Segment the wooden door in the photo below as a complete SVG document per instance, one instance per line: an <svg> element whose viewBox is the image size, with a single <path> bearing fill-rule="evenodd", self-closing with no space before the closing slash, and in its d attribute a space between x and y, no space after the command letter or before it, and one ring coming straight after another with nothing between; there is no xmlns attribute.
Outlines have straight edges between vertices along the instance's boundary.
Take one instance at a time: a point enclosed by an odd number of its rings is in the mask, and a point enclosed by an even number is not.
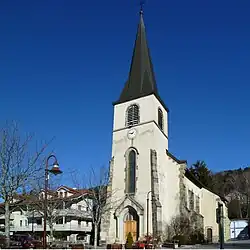
<svg viewBox="0 0 250 250"><path fill-rule="evenodd" d="M130 232L131 232L133 239L133 241L136 241L137 239L137 222L134 220L128 220L130 221L125 221L124 224L124 228L125 238L126 240L129 233Z"/></svg>
<svg viewBox="0 0 250 250"><path fill-rule="evenodd" d="M212 230L213 229L209 228L207 230L207 239L209 243L212 243L213 239Z"/></svg>

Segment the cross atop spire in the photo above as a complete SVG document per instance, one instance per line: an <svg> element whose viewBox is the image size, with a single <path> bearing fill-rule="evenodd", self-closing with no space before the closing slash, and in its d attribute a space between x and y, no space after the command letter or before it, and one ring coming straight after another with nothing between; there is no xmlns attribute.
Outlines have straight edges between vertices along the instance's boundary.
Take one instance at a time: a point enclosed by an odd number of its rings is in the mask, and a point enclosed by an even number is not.
<svg viewBox="0 0 250 250"><path fill-rule="evenodd" d="M145 3L145 1L141 0L140 3L140 15L143 15L143 7Z"/></svg>

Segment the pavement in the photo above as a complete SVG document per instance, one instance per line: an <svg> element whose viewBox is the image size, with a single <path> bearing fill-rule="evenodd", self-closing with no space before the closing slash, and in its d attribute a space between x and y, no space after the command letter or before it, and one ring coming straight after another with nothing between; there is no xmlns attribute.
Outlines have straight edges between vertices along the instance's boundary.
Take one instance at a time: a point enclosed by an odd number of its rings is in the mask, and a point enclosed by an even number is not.
<svg viewBox="0 0 250 250"><path fill-rule="evenodd" d="M250 240L232 240L225 242L224 247L224 249L250 249ZM220 249L220 245L217 243L218 244L214 244L200 245L201 244L193 245L184 245L179 248L180 250L183 249ZM100 246L96 249L106 249L106 246ZM86 247L86 249L93 249L93 246L90 247Z"/></svg>
<svg viewBox="0 0 250 250"><path fill-rule="evenodd" d="M225 242L224 247L224 249L250 249L250 240L232 240L234 241L229 241ZM180 249L220 249L220 244L216 243L218 244L199 245L189 245L191 246L185 245L181 246Z"/></svg>

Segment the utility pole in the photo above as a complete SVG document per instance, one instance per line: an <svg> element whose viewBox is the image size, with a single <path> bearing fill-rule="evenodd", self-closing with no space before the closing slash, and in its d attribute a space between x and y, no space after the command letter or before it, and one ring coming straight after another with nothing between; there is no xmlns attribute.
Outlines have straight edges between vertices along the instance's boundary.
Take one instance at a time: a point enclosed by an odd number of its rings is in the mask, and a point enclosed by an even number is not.
<svg viewBox="0 0 250 250"><path fill-rule="evenodd" d="M219 237L220 245L220 249L224 249L224 219L223 208L223 204L222 204L219 202L218 201L218 206L216 210L216 222L218 223L219 229Z"/></svg>
<svg viewBox="0 0 250 250"><path fill-rule="evenodd" d="M248 226L248 239L250 239L250 218L249 211L250 213L249 208L249 197L247 192L246 196L247 200L247 212Z"/></svg>

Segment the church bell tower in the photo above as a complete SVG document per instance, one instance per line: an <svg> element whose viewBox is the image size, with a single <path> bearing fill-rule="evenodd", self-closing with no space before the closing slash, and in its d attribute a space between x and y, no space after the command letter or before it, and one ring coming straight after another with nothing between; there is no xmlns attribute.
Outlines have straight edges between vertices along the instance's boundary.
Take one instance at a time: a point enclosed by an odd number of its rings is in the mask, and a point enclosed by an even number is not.
<svg viewBox="0 0 250 250"><path fill-rule="evenodd" d="M155 151L157 154L157 161L160 162L166 155L166 149L168 149L168 109L160 97L157 86L151 58L146 37L146 32L143 17L143 12L141 11L140 16L129 74L127 80L118 100L113 103L114 107L114 111L112 151L112 157L110 165L110 170L111 176L110 183L110 187L114 193L112 199L113 210L110 217L107 233L108 242L114 242L115 238L121 242L125 242L128 232L131 232L135 241L148 231L153 231L154 223L152 217L149 222L146 215L147 197L154 187L154 195L157 199L157 175L154 171L154 165L156 161Z"/></svg>

